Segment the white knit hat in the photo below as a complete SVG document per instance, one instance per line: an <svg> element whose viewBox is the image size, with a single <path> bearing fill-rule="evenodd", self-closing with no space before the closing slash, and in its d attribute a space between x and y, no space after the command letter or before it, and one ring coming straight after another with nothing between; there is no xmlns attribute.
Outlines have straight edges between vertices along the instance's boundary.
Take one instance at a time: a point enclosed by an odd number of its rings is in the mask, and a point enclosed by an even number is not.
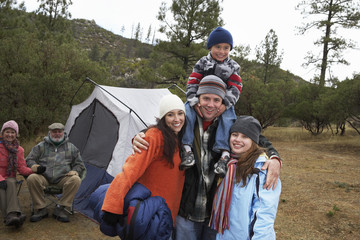
<svg viewBox="0 0 360 240"><path fill-rule="evenodd" d="M163 118L169 111L177 109L182 110L183 110L185 114L185 107L183 102L178 96L173 94L168 94L170 95L166 95L161 99L160 104L159 119Z"/></svg>

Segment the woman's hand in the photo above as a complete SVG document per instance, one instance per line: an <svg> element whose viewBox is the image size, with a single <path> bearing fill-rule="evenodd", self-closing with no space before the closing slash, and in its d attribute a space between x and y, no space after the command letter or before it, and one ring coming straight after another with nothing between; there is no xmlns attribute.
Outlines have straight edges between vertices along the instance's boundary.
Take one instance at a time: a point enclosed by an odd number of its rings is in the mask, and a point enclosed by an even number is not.
<svg viewBox="0 0 360 240"><path fill-rule="evenodd" d="M6 180L2 180L4 181L0 181L0 189L6 190L7 189L7 185Z"/></svg>
<svg viewBox="0 0 360 240"><path fill-rule="evenodd" d="M119 222L121 222L122 216L123 215L116 214L109 212L104 211L104 214L102 218L106 224L114 226L115 225Z"/></svg>

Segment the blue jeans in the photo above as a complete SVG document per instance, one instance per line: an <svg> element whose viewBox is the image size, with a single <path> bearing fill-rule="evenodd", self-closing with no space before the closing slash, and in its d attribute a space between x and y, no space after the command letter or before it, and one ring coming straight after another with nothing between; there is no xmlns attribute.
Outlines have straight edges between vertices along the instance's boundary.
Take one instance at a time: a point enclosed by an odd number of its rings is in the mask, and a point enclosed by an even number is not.
<svg viewBox="0 0 360 240"><path fill-rule="evenodd" d="M216 132L215 143L213 147L213 151L217 152L221 152L221 150L225 150L230 151L229 144L229 138L230 134L229 134L231 126L232 126L236 119L236 115L233 106L228 109L221 115L220 115L218 119L219 123ZM188 102L186 102L185 105L186 119L187 123L184 134L182 140L182 144L193 146L194 136L194 128L197 117L196 111L192 108Z"/></svg>
<svg viewBox="0 0 360 240"><path fill-rule="evenodd" d="M217 232L209 227L208 226L209 222L208 221L202 222L194 222L190 220L188 220L178 215L175 220L174 239L172 240L215 240L216 238L216 234Z"/></svg>

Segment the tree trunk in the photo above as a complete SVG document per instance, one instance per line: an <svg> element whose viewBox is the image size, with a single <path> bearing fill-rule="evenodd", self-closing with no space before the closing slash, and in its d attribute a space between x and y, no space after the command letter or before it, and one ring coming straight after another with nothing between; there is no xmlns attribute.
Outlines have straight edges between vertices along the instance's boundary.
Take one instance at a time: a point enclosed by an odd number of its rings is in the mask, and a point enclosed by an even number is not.
<svg viewBox="0 0 360 240"><path fill-rule="evenodd" d="M327 19L325 35L323 44L323 53L321 67L320 79L319 85L321 86L325 86L326 73L327 65L327 61L329 50L329 41L330 37L331 27L330 23L332 18L332 11L333 1L331 0L329 4L329 9L330 9L328 13L328 19Z"/></svg>

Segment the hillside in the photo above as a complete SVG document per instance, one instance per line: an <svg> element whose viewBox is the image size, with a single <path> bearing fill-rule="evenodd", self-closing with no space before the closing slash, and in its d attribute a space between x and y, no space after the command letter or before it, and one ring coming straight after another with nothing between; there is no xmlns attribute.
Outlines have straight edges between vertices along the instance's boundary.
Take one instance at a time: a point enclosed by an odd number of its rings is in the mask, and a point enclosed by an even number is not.
<svg viewBox="0 0 360 240"><path fill-rule="evenodd" d="M117 58L122 57L128 58L141 57L148 58L153 48L150 44L142 43L138 40L125 38L119 35L117 35L97 25L94 20L74 19L70 20L71 26L73 33L74 38L79 42L80 46L89 51L93 51L96 46L99 50L99 55L104 56L107 52L111 52L115 54Z"/></svg>
<svg viewBox="0 0 360 240"><path fill-rule="evenodd" d="M128 58L149 58L150 54L154 48L153 46L139 41L134 39L129 39L113 33L97 25L94 20L78 19L70 20L71 26L73 33L74 38L78 41L80 46L90 52L93 51L99 51L98 55L103 59L107 56L110 52L115 55L117 59L121 57ZM307 83L304 79L287 71L280 69L280 75L284 76L288 79L290 79L298 83ZM243 60L248 62L243 65L249 65L257 64L252 61ZM241 65L243 63L238 63Z"/></svg>

